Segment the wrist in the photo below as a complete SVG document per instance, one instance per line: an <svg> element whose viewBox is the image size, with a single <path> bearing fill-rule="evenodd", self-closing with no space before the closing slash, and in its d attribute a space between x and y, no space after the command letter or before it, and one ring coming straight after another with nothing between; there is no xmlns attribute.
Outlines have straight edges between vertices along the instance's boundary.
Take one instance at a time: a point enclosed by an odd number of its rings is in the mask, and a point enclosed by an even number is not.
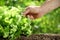
<svg viewBox="0 0 60 40"><path fill-rule="evenodd" d="M40 12L43 14L47 13L52 10L56 8L60 7L60 0L52 0L48 2L47 2L40 7Z"/></svg>
<svg viewBox="0 0 60 40"><path fill-rule="evenodd" d="M46 12L44 12L46 11L41 8L43 7L39 7L39 12L38 13L40 17L44 15L45 15Z"/></svg>

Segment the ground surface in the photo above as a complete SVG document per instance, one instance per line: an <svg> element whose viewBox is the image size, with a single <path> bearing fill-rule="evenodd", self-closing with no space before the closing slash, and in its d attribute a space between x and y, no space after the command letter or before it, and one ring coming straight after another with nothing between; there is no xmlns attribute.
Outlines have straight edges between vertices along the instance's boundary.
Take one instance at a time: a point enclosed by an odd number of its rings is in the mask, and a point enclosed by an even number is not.
<svg viewBox="0 0 60 40"><path fill-rule="evenodd" d="M16 39L17 40L60 40L60 34L34 34L36 35L32 34L34 35L28 36L30 37L22 36ZM7 40L9 39L5 39L0 37L0 40Z"/></svg>
<svg viewBox="0 0 60 40"><path fill-rule="evenodd" d="M21 39L16 39L19 40L60 40L60 34L42 34L38 35L34 34L36 35L30 35L32 36L26 37L22 36Z"/></svg>

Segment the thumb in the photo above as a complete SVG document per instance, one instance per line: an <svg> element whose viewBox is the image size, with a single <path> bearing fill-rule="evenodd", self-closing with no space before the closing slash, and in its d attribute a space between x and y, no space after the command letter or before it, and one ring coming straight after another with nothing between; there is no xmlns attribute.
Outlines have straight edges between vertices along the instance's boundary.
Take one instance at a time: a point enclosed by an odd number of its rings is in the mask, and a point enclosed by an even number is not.
<svg viewBox="0 0 60 40"><path fill-rule="evenodd" d="M25 16L31 11L29 10L25 10L23 13L24 17Z"/></svg>

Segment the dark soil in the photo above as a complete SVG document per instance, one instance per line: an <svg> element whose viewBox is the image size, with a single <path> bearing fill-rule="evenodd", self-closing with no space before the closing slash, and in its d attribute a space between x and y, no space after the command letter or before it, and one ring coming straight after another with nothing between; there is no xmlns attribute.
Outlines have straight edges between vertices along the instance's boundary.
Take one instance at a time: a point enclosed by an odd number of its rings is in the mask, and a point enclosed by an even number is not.
<svg viewBox="0 0 60 40"><path fill-rule="evenodd" d="M22 36L16 39L17 40L60 40L60 34L34 34L32 35L28 36L30 37ZM10 40L6 38L7 39L0 37L0 40Z"/></svg>
<svg viewBox="0 0 60 40"><path fill-rule="evenodd" d="M60 40L60 34L38 34L40 35L35 34L34 36L34 34L28 37L22 36L16 40Z"/></svg>

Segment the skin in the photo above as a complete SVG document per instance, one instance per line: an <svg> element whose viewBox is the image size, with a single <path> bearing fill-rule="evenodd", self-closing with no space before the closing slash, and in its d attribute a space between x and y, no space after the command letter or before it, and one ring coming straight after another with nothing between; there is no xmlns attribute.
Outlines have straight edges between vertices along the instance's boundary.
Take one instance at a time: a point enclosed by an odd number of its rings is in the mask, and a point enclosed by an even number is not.
<svg viewBox="0 0 60 40"><path fill-rule="evenodd" d="M39 6L31 6L27 7L24 13L24 16L31 18L29 19L34 19L42 17L44 15L50 11L51 11L59 7L60 7L60 0L46 0L46 1L43 5Z"/></svg>

